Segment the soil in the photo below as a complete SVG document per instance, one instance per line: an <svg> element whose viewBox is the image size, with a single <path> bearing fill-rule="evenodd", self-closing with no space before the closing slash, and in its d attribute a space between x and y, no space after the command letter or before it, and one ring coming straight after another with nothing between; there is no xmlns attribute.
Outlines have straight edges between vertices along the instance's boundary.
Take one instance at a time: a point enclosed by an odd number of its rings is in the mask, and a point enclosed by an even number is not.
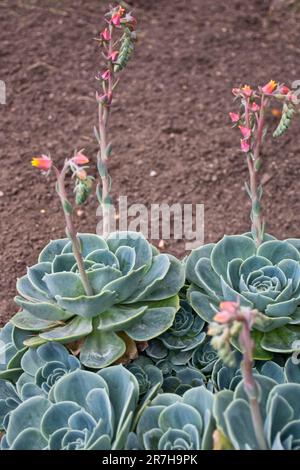
<svg viewBox="0 0 300 470"><path fill-rule="evenodd" d="M203 203L205 207L205 242L217 241L225 234L243 233L249 229L249 204L244 188L247 172L243 156L239 150L239 133L231 129L227 113L234 109L230 88L244 83L263 84L272 79L289 83L300 78L299 56L300 13L296 2L254 0L246 2L239 0L130 0L139 21L139 41L134 57L123 76L117 92L111 123L111 138L114 150L110 163L114 196L127 195L130 203ZM102 0L44 0L0 0L0 79L6 82L7 104L1 106L0 147L1 151L0 234L1 267L0 272L0 320L4 323L17 309L13 302L16 278L26 273L26 267L36 263L39 251L50 239L64 237L64 225L51 177L46 179L30 166L31 156L49 152L56 162L62 161L76 149L84 148L89 157L96 157L96 146L92 129L96 121L95 90L98 85L94 76L101 67L101 58L94 39L102 28L101 17L106 10L107 2ZM264 211L269 232L280 238L300 237L298 183L300 175L299 153L300 149L298 118L289 133L276 141L267 139L264 149L264 174L265 186ZM97 222L95 198L91 198L75 217L79 231L94 231ZM181 257L185 255L184 241L165 241L164 249ZM276 126L276 118L271 118L269 126Z"/></svg>

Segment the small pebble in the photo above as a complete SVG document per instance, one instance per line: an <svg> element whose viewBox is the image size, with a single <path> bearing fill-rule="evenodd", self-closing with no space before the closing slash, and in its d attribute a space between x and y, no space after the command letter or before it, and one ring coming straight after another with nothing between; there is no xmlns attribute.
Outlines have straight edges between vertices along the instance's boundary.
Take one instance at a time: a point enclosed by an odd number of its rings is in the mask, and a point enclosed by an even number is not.
<svg viewBox="0 0 300 470"><path fill-rule="evenodd" d="M0 192L0 197L3 197L4 195L4 194L1 190Z"/></svg>
<svg viewBox="0 0 300 470"><path fill-rule="evenodd" d="M80 218L84 213L84 211L82 209L78 209L77 212L77 214Z"/></svg>
<svg viewBox="0 0 300 470"><path fill-rule="evenodd" d="M153 177L157 176L157 172L153 170L150 172L150 176Z"/></svg>
<svg viewBox="0 0 300 470"><path fill-rule="evenodd" d="M45 214L46 213L45 209L41 209L40 212L41 214Z"/></svg>
<svg viewBox="0 0 300 470"><path fill-rule="evenodd" d="M158 246L161 250L162 249L165 247L165 243L164 240L161 239L158 244Z"/></svg>

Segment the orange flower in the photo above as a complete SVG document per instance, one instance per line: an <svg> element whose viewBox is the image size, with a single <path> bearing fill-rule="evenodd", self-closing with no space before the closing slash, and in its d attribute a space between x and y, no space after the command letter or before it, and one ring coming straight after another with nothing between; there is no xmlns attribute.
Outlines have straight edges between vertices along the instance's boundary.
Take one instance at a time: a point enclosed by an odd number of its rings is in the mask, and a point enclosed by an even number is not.
<svg viewBox="0 0 300 470"><path fill-rule="evenodd" d="M282 114L282 113L281 109L277 108L273 108L272 111L272 115L277 118L281 118Z"/></svg>
<svg viewBox="0 0 300 470"><path fill-rule="evenodd" d="M277 86L277 84L274 80L270 80L267 84L262 87L262 92L266 94L272 94L272 93Z"/></svg>
<svg viewBox="0 0 300 470"><path fill-rule="evenodd" d="M43 171L48 171L50 170L52 165L52 159L45 155L41 155L40 157L34 157L31 162L32 166L37 168Z"/></svg>

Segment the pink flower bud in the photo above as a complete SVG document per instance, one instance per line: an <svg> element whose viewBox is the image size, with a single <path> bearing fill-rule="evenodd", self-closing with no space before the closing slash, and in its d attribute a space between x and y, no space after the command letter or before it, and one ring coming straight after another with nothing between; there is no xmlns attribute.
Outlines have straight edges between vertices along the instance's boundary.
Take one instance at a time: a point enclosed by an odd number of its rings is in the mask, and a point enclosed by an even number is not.
<svg viewBox="0 0 300 470"><path fill-rule="evenodd" d="M282 85L279 89L279 93L286 95L290 92L290 90L286 85Z"/></svg>
<svg viewBox="0 0 300 470"><path fill-rule="evenodd" d="M76 165L83 165L89 163L89 159L80 151L81 152L78 152L72 160Z"/></svg>
<svg viewBox="0 0 300 470"><path fill-rule="evenodd" d="M255 112L259 111L260 107L257 103L253 102L250 107L250 110L254 112Z"/></svg>
<svg viewBox="0 0 300 470"><path fill-rule="evenodd" d="M267 84L262 87L262 92L266 94L272 94L274 90L277 86L276 82L274 80L270 80Z"/></svg>
<svg viewBox="0 0 300 470"><path fill-rule="evenodd" d="M220 303L220 306L221 310L215 315L214 320L219 323L225 324L234 319L236 315L238 307L239 307L238 303L230 301L225 301Z"/></svg>
<svg viewBox="0 0 300 470"><path fill-rule="evenodd" d="M110 77L110 70L107 70L103 72L101 76L102 80L107 81Z"/></svg>
<svg viewBox="0 0 300 470"><path fill-rule="evenodd" d="M104 40L106 41L110 41L111 39L111 35L108 28L105 28L104 31L102 31L101 35Z"/></svg>
<svg viewBox="0 0 300 470"><path fill-rule="evenodd" d="M115 62L117 60L119 53L119 51L112 51L110 55L109 54L108 59L112 61L113 62Z"/></svg>
<svg viewBox="0 0 300 470"><path fill-rule="evenodd" d="M121 23L120 19L121 21L120 13L116 13L112 16L111 20L112 24L117 27L119 27Z"/></svg>
<svg viewBox="0 0 300 470"><path fill-rule="evenodd" d="M250 148L250 146L249 142L246 141L248 140L243 139L242 138L240 142L241 144L241 150L245 153L249 152Z"/></svg>
<svg viewBox="0 0 300 470"><path fill-rule="evenodd" d="M239 114L231 112L229 114L230 117L232 122L238 122L240 118Z"/></svg>
<svg viewBox="0 0 300 470"><path fill-rule="evenodd" d="M230 301L224 301L220 303L220 309L222 310L226 310L234 314L239 306L240 305L236 302Z"/></svg>
<svg viewBox="0 0 300 470"><path fill-rule="evenodd" d="M215 315L214 320L215 321L222 324L227 323L232 319L232 314L229 312L225 311L221 311Z"/></svg>
<svg viewBox="0 0 300 470"><path fill-rule="evenodd" d="M240 129L242 134L244 138L245 139L249 139L249 138L251 134L251 129L247 127L243 126L240 125L239 128Z"/></svg>
<svg viewBox="0 0 300 470"><path fill-rule="evenodd" d="M42 156L33 158L31 163L33 167L35 167L43 171L47 171L46 172L50 170L52 166L52 159L45 155L40 155Z"/></svg>

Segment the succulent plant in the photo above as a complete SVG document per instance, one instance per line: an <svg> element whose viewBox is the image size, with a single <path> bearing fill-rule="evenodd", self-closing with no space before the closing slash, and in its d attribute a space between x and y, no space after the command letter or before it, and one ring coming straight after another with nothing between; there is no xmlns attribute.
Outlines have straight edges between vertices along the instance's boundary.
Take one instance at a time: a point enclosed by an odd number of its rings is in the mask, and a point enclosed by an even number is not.
<svg viewBox="0 0 300 470"><path fill-rule="evenodd" d="M197 347L194 351L190 361L191 365L195 368L201 370L202 373L209 375L211 374L213 367L218 358L217 351L213 347L209 339L207 339Z"/></svg>
<svg viewBox="0 0 300 470"><path fill-rule="evenodd" d="M218 310L221 301L235 301L239 300L241 305L261 311L260 321L255 323L253 335L256 345L255 358L263 360L272 359L272 352L289 353L294 350L294 342L300 338L300 279L300 265L299 240L295 239L280 241L266 234L262 244L257 248L250 234L227 236L217 243L203 246L195 250L189 255L186 265L186 277L191 284L187 294L190 304L203 320L210 322Z"/></svg>
<svg viewBox="0 0 300 470"><path fill-rule="evenodd" d="M189 450L212 449L212 431L214 426L212 417L213 395L203 386L199 386L187 391L182 397L178 395L169 393L162 394L157 396L147 408L143 411L137 424L136 433L130 433L127 443L127 449L136 450L144 449L149 450Z"/></svg>
<svg viewBox="0 0 300 470"><path fill-rule="evenodd" d="M163 380L163 376L161 370L155 366L154 366L152 361L148 358L144 356L140 356L140 357L125 367L136 377L139 385L139 393L141 398L150 393L153 388L158 389L162 384Z"/></svg>
<svg viewBox="0 0 300 470"><path fill-rule="evenodd" d="M31 348L27 350L21 360L21 365L23 372L16 382L16 389L22 401L35 395L47 396L55 383L63 376L81 367L79 360L68 352L68 351L63 345L56 343L48 343L35 348Z"/></svg>
<svg viewBox="0 0 300 470"><path fill-rule="evenodd" d="M242 372L240 367L240 363L242 358L239 352L235 350L235 361L236 365L231 367L224 363L222 359L218 359L215 363L213 369L211 377L215 392L216 391L227 389L234 391L239 383L242 381ZM273 379L278 384L284 383L287 381L284 367L273 361L256 361L253 370L254 373Z"/></svg>
<svg viewBox="0 0 300 470"><path fill-rule="evenodd" d="M15 382L22 373L23 371L21 367L21 358L27 349L22 342L31 337L32 333L31 331L23 331L17 328L9 321L0 331L0 379L6 379Z"/></svg>
<svg viewBox="0 0 300 470"><path fill-rule="evenodd" d="M14 385L10 382L4 379L0 379L0 431L3 431L5 428L5 424L8 416L10 412L16 408L21 402L21 400L16 390Z"/></svg>
<svg viewBox="0 0 300 470"><path fill-rule="evenodd" d="M180 304L180 308L176 314L174 322L168 330L157 338L150 341L148 346L145 351L147 355L151 358L155 365L161 369L164 375L169 374L173 371L179 370L182 366L186 367L193 354L193 352L199 345L203 343L206 337L204 329L205 323L191 308L187 301L181 299Z"/></svg>
<svg viewBox="0 0 300 470"><path fill-rule="evenodd" d="M176 371L169 375L165 375L163 380L162 387L163 392L168 393L174 393L178 395L182 395L189 389L203 385L205 382L205 376L197 368L189 367L182 367Z"/></svg>
<svg viewBox="0 0 300 470"><path fill-rule="evenodd" d="M260 408L262 417L264 424L264 433L266 442L269 449L276 450L292 450L300 449L300 407L299 403L300 385L295 383L278 384L273 380L269 378L261 376L255 377L260 390ZM231 444L235 450L251 450L260 449L256 439L253 427L248 399L244 389L243 382L240 382L234 392L228 390L224 390L216 394L213 410L213 413L217 423L217 429Z"/></svg>
<svg viewBox="0 0 300 470"><path fill-rule="evenodd" d="M112 450L123 449L131 426L138 400L138 384L134 376L122 366L113 366L96 373L78 369L60 378L53 386L48 396L34 396L24 401L11 411L6 422L5 434L1 441L1 448L15 450Z"/></svg>
<svg viewBox="0 0 300 470"><path fill-rule="evenodd" d="M89 234L79 234L86 272L94 293L91 297L86 295L77 268L70 241L66 239L52 241L42 250L37 264L28 269L28 274L17 281L17 288L20 295L14 300L24 309L13 317L11 321L20 329L34 331L37 335L24 343L29 346L34 346L51 341L65 343L72 343L80 339L80 360L86 367L98 369L113 363L125 353L126 347L124 336L134 341L146 341L161 334L171 326L179 306L178 293L184 282L184 267L174 256L159 253L141 234L133 232L120 232L110 235L106 241L97 235Z"/></svg>

